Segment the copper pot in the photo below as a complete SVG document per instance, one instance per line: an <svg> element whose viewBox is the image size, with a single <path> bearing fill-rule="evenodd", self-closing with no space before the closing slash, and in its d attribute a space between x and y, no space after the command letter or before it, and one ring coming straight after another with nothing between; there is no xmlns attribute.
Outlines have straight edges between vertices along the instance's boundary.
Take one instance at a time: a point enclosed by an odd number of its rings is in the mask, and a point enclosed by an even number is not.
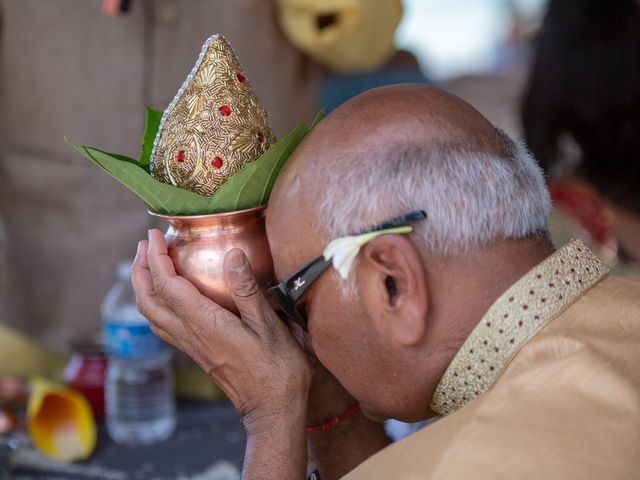
<svg viewBox="0 0 640 480"><path fill-rule="evenodd" d="M223 274L223 262L226 253L233 248L239 248L243 250L263 291L274 283L273 263L265 229L265 205L255 208L234 212L192 216L177 216L163 215L150 210L151 215L166 220L170 225L165 235L168 245L168 251L178 274L188 279L199 289L201 293L223 307L237 313L237 310L224 281Z"/></svg>

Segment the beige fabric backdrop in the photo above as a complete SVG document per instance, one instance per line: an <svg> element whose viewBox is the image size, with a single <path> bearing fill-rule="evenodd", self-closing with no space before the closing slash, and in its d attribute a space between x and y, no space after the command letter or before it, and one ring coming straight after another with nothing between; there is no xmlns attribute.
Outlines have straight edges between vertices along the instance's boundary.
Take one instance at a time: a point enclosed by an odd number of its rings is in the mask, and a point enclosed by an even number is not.
<svg viewBox="0 0 640 480"><path fill-rule="evenodd" d="M317 70L288 44L277 28L272 2L263 0L133 0L131 12L115 18L101 14L101 0L2 0L1 71L0 221L4 224L4 241L1 237L0 278L5 277L0 310L0 322L16 327L49 346L63 350L73 338L89 335L99 329L99 303L115 278L116 262L134 255L137 240L143 237L151 223L143 202L65 145L64 134L77 142L136 157L144 124L143 105L165 108L194 63L204 40L212 33L221 33L231 41L279 136L314 114Z"/></svg>

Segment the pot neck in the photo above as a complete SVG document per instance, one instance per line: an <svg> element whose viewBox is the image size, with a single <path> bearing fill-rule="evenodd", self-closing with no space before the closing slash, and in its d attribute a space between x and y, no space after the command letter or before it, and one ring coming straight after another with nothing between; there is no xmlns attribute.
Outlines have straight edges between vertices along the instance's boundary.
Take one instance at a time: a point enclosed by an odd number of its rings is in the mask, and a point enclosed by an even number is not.
<svg viewBox="0 0 640 480"><path fill-rule="evenodd" d="M207 233L211 234L244 230L253 228L260 223L264 224L264 220L266 207L259 207L257 208L228 213L192 216L158 216L167 221L174 230L181 231L187 231L191 233Z"/></svg>

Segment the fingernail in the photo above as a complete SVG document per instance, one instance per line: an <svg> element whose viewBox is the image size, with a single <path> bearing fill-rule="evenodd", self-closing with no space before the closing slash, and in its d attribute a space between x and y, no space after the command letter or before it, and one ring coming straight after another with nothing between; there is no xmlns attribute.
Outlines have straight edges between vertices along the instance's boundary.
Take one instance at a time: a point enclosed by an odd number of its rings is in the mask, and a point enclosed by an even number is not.
<svg viewBox="0 0 640 480"><path fill-rule="evenodd" d="M153 242L152 236L151 233L152 229L148 230L148 240L149 244L148 247L152 247L151 246Z"/></svg>
<svg viewBox="0 0 640 480"><path fill-rule="evenodd" d="M247 264L247 260L245 255L240 251L235 251L231 253L229 260L229 267L231 271L237 272L241 272L245 270Z"/></svg>

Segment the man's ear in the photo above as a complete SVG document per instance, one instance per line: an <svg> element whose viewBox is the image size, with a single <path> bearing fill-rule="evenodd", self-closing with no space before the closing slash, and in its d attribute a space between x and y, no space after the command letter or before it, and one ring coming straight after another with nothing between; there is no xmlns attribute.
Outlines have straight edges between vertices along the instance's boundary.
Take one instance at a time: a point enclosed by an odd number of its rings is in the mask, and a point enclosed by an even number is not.
<svg viewBox="0 0 640 480"><path fill-rule="evenodd" d="M406 346L416 345L423 339L426 329L426 314L429 307L426 275L421 256L407 237L399 235L381 235L363 247L360 253L357 266L363 301L377 327L383 335L397 343Z"/></svg>

